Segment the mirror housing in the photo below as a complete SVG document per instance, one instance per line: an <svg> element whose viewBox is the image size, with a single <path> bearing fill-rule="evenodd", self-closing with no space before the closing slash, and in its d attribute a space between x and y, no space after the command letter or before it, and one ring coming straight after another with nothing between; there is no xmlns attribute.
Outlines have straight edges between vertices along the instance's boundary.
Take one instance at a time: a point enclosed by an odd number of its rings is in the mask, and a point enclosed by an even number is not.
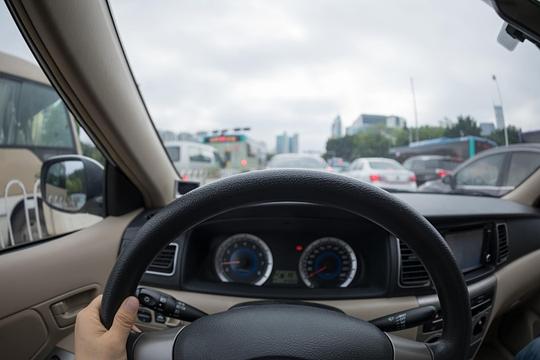
<svg viewBox="0 0 540 360"><path fill-rule="evenodd" d="M43 201L51 208L66 213L87 213L99 216L104 216L104 167L96 161L87 157L75 155L63 155L54 157L48 159L42 164L40 178L40 188Z"/></svg>
<svg viewBox="0 0 540 360"><path fill-rule="evenodd" d="M448 174L444 176L441 181L445 184L449 185L453 190L455 187L455 178L452 174Z"/></svg>
<svg viewBox="0 0 540 360"><path fill-rule="evenodd" d="M540 46L540 0L491 0L490 2L495 9L499 16L509 24L506 28L506 32L513 38L519 41L527 39L539 46Z"/></svg>

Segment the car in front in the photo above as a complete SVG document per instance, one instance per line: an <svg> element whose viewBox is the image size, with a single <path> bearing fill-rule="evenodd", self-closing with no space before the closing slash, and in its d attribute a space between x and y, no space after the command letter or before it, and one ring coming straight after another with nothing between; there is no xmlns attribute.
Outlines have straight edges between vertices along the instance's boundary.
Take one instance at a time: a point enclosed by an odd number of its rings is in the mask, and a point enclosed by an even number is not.
<svg viewBox="0 0 540 360"><path fill-rule="evenodd" d="M415 174L404 167L395 160L386 158L360 158L353 161L350 166L348 171L342 174L367 182L385 189L408 191L416 191L417 187Z"/></svg>
<svg viewBox="0 0 540 360"><path fill-rule="evenodd" d="M332 171L332 169L326 162L323 158L317 155L308 154L288 153L283 154L278 154L274 155L268 164L267 169L284 168L293 168L306 169L321 170Z"/></svg>
<svg viewBox="0 0 540 360"><path fill-rule="evenodd" d="M431 181L443 178L447 175L462 162L458 159L450 156L436 155L421 155L419 156L414 156L407 159L403 164L405 168L415 173L417 181L418 187L428 181Z"/></svg>

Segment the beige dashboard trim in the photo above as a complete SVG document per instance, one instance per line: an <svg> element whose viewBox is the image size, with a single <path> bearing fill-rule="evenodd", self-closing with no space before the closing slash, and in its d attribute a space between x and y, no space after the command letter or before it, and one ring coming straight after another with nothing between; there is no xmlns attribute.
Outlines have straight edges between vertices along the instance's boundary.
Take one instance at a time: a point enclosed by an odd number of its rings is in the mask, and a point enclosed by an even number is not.
<svg viewBox="0 0 540 360"><path fill-rule="evenodd" d="M515 306L519 304L540 289L540 250L536 250L510 263L496 273L497 283L497 288L494 309L494 315L497 317L508 311Z"/></svg>
<svg viewBox="0 0 540 360"><path fill-rule="evenodd" d="M401 297L397 298L360 299L350 300L342 300L312 301L314 302L329 305L337 308L354 317L365 320L369 320L396 312L412 308L418 307L418 303L416 297ZM225 311L234 305L244 302L258 300L260 299L217 295L182 291L178 291L167 289L155 288L158 290L169 294L182 301L193 305L210 314ZM417 330L414 328L392 333L396 335L415 340L417 335Z"/></svg>

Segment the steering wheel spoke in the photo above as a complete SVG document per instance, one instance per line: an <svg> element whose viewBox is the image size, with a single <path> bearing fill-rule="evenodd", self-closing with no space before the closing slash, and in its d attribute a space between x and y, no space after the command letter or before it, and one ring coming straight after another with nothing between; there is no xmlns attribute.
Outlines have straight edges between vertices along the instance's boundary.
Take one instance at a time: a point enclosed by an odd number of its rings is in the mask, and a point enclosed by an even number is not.
<svg viewBox="0 0 540 360"><path fill-rule="evenodd" d="M433 354L430 349L425 343L411 340L391 334L385 333L392 344L394 352L394 360L436 360Z"/></svg>
<svg viewBox="0 0 540 360"><path fill-rule="evenodd" d="M128 349L128 358L136 360L153 359L174 359L174 348L175 342L178 336L185 327L180 327L178 328L173 328L161 331L150 331L140 334L131 345L132 349Z"/></svg>

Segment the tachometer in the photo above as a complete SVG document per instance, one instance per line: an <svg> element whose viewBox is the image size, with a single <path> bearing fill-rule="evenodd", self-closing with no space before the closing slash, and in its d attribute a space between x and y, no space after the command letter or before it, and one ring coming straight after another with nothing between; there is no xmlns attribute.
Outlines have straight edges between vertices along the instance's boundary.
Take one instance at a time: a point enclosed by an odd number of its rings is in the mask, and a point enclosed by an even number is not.
<svg viewBox="0 0 540 360"><path fill-rule="evenodd" d="M324 237L313 242L305 249L301 256L299 264L299 271L302 279L306 286L313 288L326 288L347 287L355 277L357 269L357 258L352 248L345 242L337 238L331 237Z"/></svg>
<svg viewBox="0 0 540 360"><path fill-rule="evenodd" d="M251 234L237 234L228 238L218 247L214 261L216 272L221 281L250 284L258 286L262 285L269 277L272 271L273 264L273 260L271 252L269 248L263 240Z"/></svg>

